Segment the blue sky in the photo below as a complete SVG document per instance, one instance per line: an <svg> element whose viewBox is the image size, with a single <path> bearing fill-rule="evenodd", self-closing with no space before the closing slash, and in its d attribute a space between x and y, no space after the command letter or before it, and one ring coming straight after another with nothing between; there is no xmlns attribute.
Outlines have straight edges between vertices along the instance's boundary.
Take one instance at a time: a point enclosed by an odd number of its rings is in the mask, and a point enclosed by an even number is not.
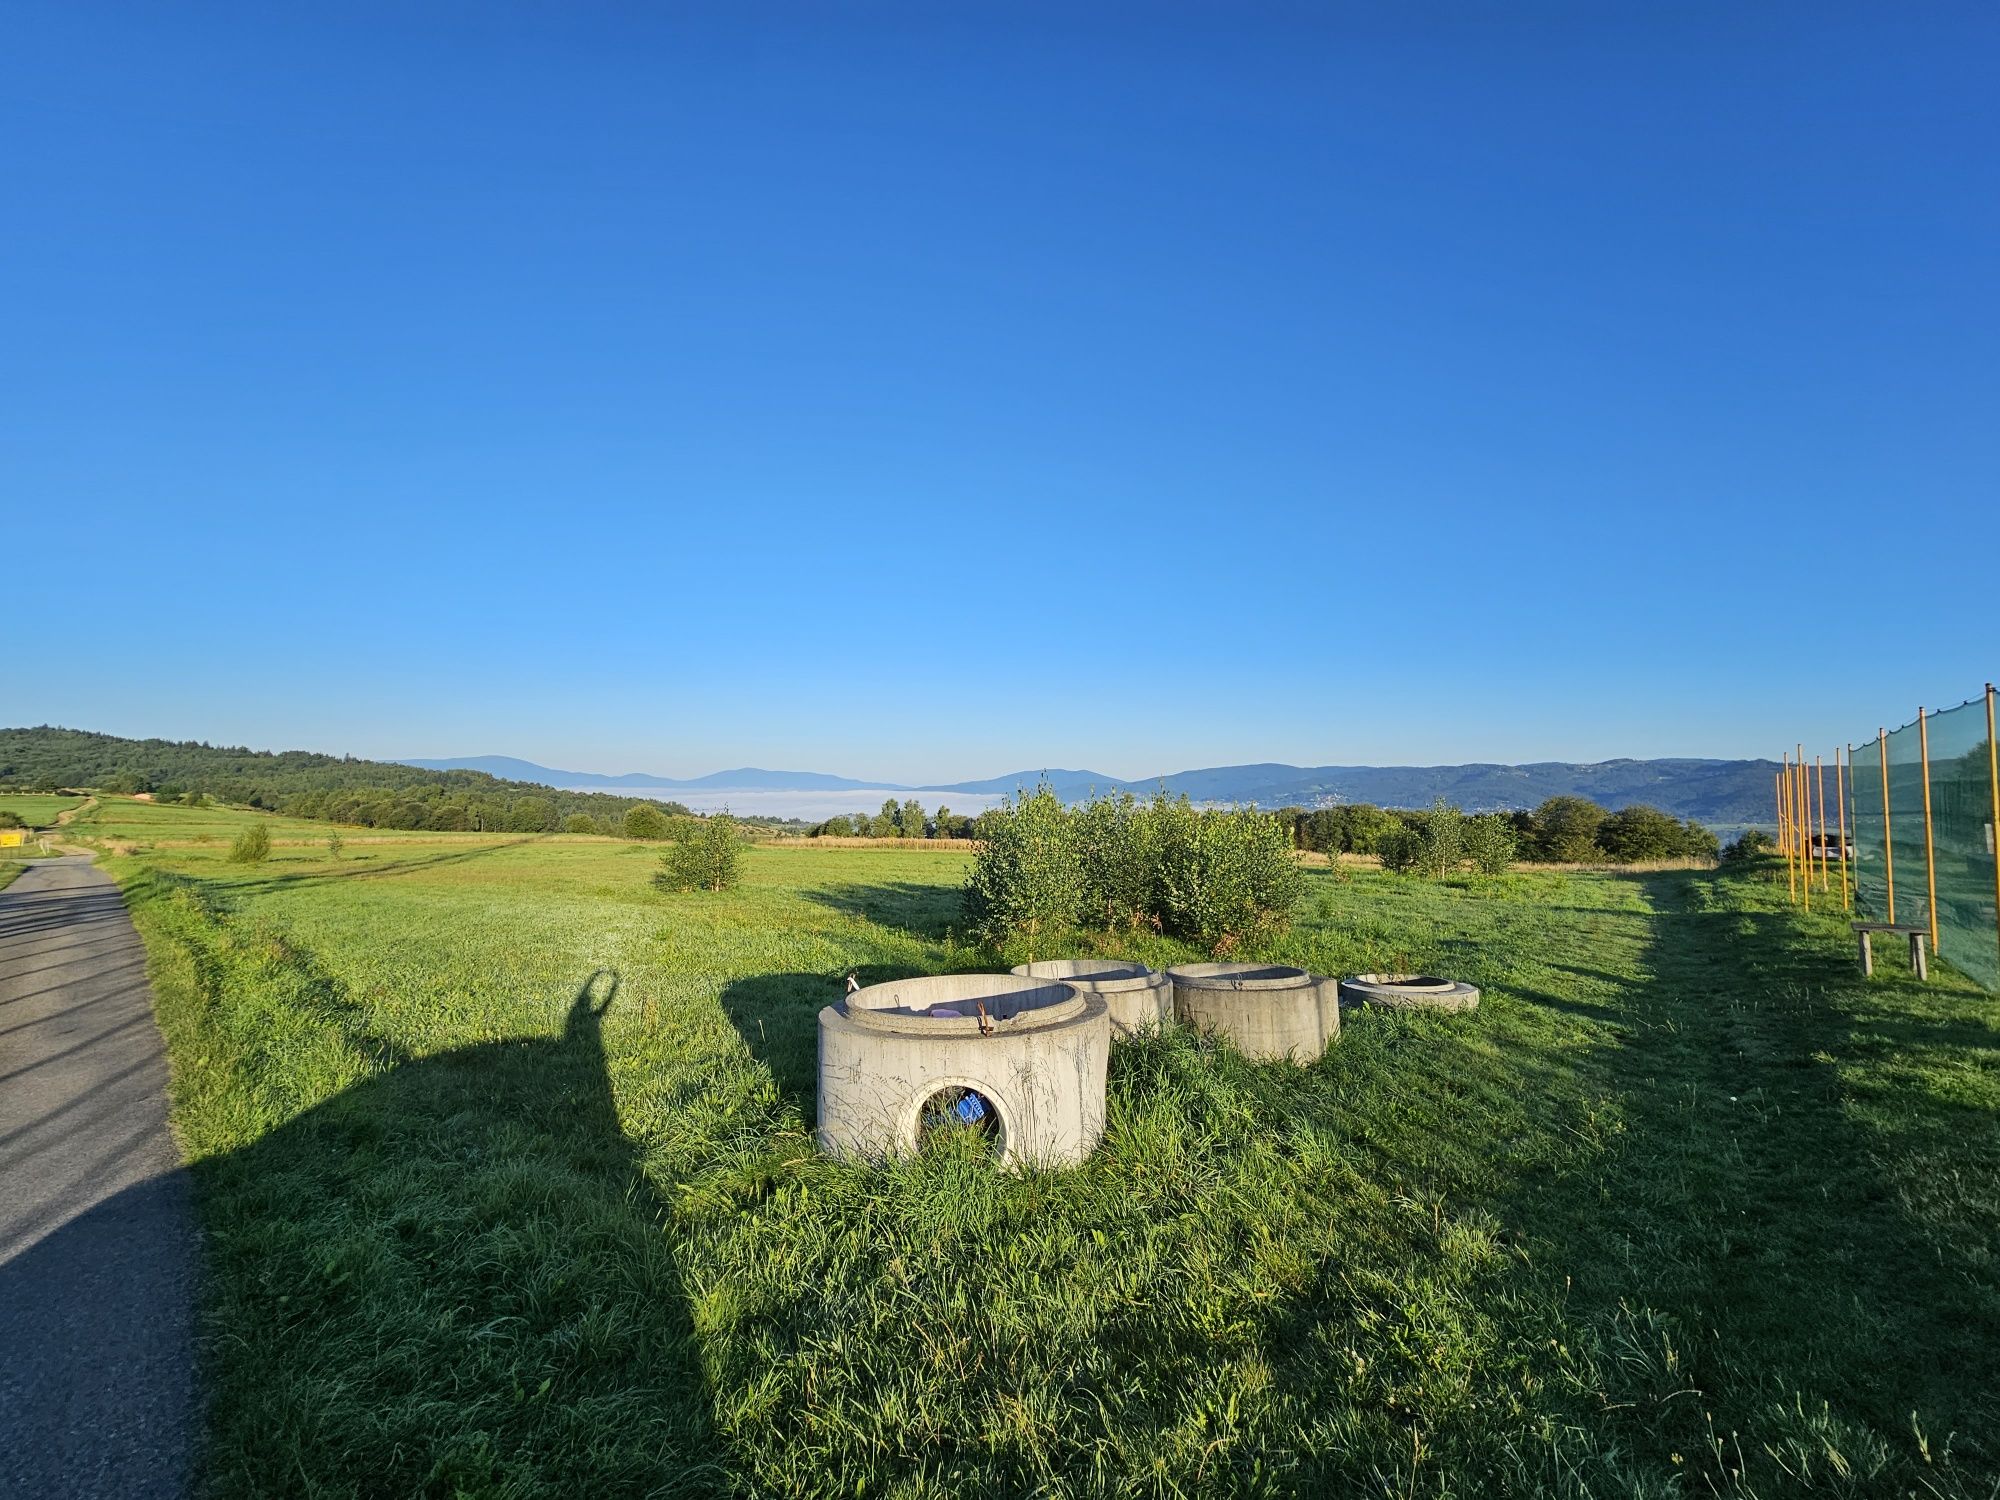
<svg viewBox="0 0 2000 1500"><path fill-rule="evenodd" d="M0 111L0 518L41 581L0 606L0 719L371 755L509 753L571 768L696 773L749 762L922 782L1080 764L1125 777L1231 761L1413 762L1772 752L1801 738L1827 746L1976 692L1999 658L2000 11L1956 5L804 6L9 6L9 80Z"/></svg>

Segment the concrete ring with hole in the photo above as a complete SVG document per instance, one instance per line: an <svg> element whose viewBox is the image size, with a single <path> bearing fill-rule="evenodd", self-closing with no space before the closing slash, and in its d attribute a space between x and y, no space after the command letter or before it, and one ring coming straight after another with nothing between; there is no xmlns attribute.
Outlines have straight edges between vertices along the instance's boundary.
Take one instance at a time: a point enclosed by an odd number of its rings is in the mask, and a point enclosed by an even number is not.
<svg viewBox="0 0 2000 1500"><path fill-rule="evenodd" d="M994 1118L993 1145L1000 1163L1011 1166L1062 1166L1083 1161L1102 1137L1110 1030L1105 999L1062 983L1007 974L943 975L892 981L856 991L819 1012L818 1142L830 1155L878 1161L917 1152L929 1105L941 1094L976 1094Z"/></svg>
<svg viewBox="0 0 2000 1500"><path fill-rule="evenodd" d="M1340 1022L1337 981L1296 968L1251 962L1220 962L1170 967L1176 1015L1183 1024L1228 1039L1247 1059L1307 1064L1317 1060L1338 1035Z"/></svg>
<svg viewBox="0 0 2000 1500"><path fill-rule="evenodd" d="M1369 1005L1390 1008L1463 1012L1476 1009L1480 996L1479 989L1468 984L1429 976L1366 974L1343 979L1340 986L1341 1001L1351 1005Z"/></svg>
<svg viewBox="0 0 2000 1500"><path fill-rule="evenodd" d="M1077 990L1101 997L1107 1005L1113 1041L1162 1030L1174 1018L1173 987L1169 977L1140 963L1105 959L1058 959L1018 965L1011 972L1017 976L1067 983Z"/></svg>

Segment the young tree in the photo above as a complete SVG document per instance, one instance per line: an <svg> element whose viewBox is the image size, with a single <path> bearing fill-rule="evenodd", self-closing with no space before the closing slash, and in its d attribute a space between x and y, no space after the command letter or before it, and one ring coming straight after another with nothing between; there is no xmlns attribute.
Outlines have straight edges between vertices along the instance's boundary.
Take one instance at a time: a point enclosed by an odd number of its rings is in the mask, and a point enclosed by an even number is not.
<svg viewBox="0 0 2000 1500"><path fill-rule="evenodd" d="M896 835L898 817L901 809L894 798L886 799L879 813L869 822L868 835L875 838L890 838Z"/></svg>
<svg viewBox="0 0 2000 1500"><path fill-rule="evenodd" d="M336 860L340 857L344 842L339 830L335 829L329 831L326 840L326 845L329 857Z"/></svg>
<svg viewBox="0 0 2000 1500"><path fill-rule="evenodd" d="M242 831L233 841L228 857L230 861L238 863L258 863L267 858L270 852L270 839L267 826L260 819Z"/></svg>
<svg viewBox="0 0 2000 1500"><path fill-rule="evenodd" d="M1423 868L1434 878L1442 878L1457 871L1464 858L1464 813L1440 796L1425 816L1420 833Z"/></svg>
<svg viewBox="0 0 2000 1500"><path fill-rule="evenodd" d="M898 824L900 835L905 838L920 839L927 837L926 814L918 800L910 799L903 802L898 814Z"/></svg>
<svg viewBox="0 0 2000 1500"><path fill-rule="evenodd" d="M935 819L936 836L941 839L953 837L952 826L952 815L947 805L940 804Z"/></svg>
<svg viewBox="0 0 2000 1500"><path fill-rule="evenodd" d="M1516 857L1517 843L1513 827L1506 816L1498 814L1484 814L1466 820L1463 838L1465 854L1481 874L1497 875L1505 872Z"/></svg>
<svg viewBox="0 0 2000 1500"><path fill-rule="evenodd" d="M698 819L688 819L677 831L677 839L662 857L662 869L657 879L662 886L679 891L701 890L719 892L734 886L739 878L740 842L737 823L725 809Z"/></svg>
<svg viewBox="0 0 2000 1500"><path fill-rule="evenodd" d="M1018 938L1024 941L1030 961L1077 925L1083 894L1083 875L1077 849L1069 830L1070 812L1046 782L1033 792L982 817L989 830L964 890L965 911L973 929L996 948Z"/></svg>

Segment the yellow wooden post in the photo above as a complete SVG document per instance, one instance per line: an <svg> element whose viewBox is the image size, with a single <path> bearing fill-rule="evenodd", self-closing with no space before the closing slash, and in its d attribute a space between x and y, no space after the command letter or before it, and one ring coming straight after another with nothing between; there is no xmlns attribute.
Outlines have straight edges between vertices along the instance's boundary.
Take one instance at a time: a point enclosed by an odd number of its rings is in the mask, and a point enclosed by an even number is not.
<svg viewBox="0 0 2000 1500"><path fill-rule="evenodd" d="M1806 774L1803 762L1803 746L1801 742L1797 747L1795 770L1798 798L1796 805L1801 815L1801 862L1803 909L1809 913L1811 908L1811 873L1809 831L1810 823L1810 799Z"/></svg>
<svg viewBox="0 0 2000 1500"><path fill-rule="evenodd" d="M1840 749L1836 748L1836 763L1838 835L1840 843L1841 877L1844 910L1851 910L1851 903L1848 861L1848 835L1845 817L1847 782ZM1851 744L1846 749L1846 762L1851 765Z"/></svg>
<svg viewBox="0 0 2000 1500"><path fill-rule="evenodd" d="M1788 756L1781 755L1781 770L1779 778L1780 822L1780 842L1787 863L1788 895L1791 900L1797 900L1795 864L1792 837L1790 766Z"/></svg>
<svg viewBox="0 0 2000 1500"><path fill-rule="evenodd" d="M2000 939L2000 746L1996 746L1995 731L1995 688L1989 681L1985 692L1988 727L1989 775L1992 822L1990 836L1994 845L1995 867L1996 939Z"/></svg>
<svg viewBox="0 0 2000 1500"><path fill-rule="evenodd" d="M1812 773L1814 802L1820 811L1820 890L1830 890L1832 875L1828 870L1826 851L1826 761L1815 755L1812 759Z"/></svg>
<svg viewBox="0 0 2000 1500"><path fill-rule="evenodd" d="M1886 920L1894 925L1896 918L1893 848L1893 825L1891 819L1891 802L1889 786L1889 770L1886 743L1886 729L1878 727L1878 743L1881 761L1881 781L1884 828L1886 895Z"/></svg>
<svg viewBox="0 0 2000 1500"><path fill-rule="evenodd" d="M1930 938L1933 954L1937 951L1939 935L1936 901L1935 863L1928 753L1927 722L1925 710L1920 706L1918 718L1923 785L1924 831L1926 859Z"/></svg>

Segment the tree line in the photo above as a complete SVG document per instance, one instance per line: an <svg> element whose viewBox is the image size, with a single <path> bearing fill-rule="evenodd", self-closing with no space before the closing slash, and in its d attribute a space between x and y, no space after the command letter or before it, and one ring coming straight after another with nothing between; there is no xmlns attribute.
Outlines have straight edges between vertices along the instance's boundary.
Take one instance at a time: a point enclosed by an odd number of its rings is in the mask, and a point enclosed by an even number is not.
<svg viewBox="0 0 2000 1500"><path fill-rule="evenodd" d="M0 730L0 786L27 790L84 787L111 794L148 794L161 801L198 803L210 800L303 818L386 829L533 833L563 831L647 838L669 838L675 819L692 817L686 806L597 792L572 792L468 770L436 770L306 752L263 752L192 741L138 740L45 726Z"/></svg>
<svg viewBox="0 0 2000 1500"><path fill-rule="evenodd" d="M981 838L980 818L953 813L948 806L940 806L934 815L928 814L921 803L914 799L900 801L887 798L876 815L837 815L812 826L808 831L808 837L908 838Z"/></svg>
<svg viewBox="0 0 2000 1500"><path fill-rule="evenodd" d="M1435 820L1457 818L1463 829L1481 848L1501 842L1501 832L1512 839L1510 859L1570 863L1625 863L1676 858L1715 858L1719 851L1717 836L1694 820L1682 820L1651 806L1635 804L1613 812L1581 796L1554 796L1533 810L1466 816L1442 801L1427 810L1392 810L1362 803L1317 809L1287 808L1276 814L1289 825L1294 848L1320 853L1378 855L1392 865L1407 852L1411 841L1429 838Z"/></svg>

